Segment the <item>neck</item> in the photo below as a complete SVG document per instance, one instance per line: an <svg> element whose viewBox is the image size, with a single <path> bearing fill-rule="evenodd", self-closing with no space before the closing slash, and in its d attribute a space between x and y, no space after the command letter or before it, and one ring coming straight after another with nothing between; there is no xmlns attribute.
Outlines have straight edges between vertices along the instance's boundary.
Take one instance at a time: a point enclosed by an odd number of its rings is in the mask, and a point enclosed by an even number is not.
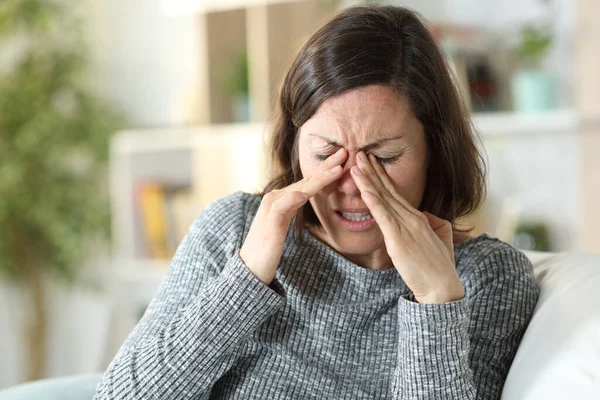
<svg viewBox="0 0 600 400"><path fill-rule="evenodd" d="M367 269L376 270L385 270L389 269L394 268L392 261L385 249L379 249L374 252L369 254L347 254L341 253L343 256L355 264Z"/></svg>
<svg viewBox="0 0 600 400"><path fill-rule="evenodd" d="M366 254L362 254L348 253L341 251L326 238L326 234L320 229L313 228L308 228L313 236L323 243L337 252L353 263L366 269L375 270L386 270L394 268L391 258L389 256L385 247L377 249L373 252Z"/></svg>

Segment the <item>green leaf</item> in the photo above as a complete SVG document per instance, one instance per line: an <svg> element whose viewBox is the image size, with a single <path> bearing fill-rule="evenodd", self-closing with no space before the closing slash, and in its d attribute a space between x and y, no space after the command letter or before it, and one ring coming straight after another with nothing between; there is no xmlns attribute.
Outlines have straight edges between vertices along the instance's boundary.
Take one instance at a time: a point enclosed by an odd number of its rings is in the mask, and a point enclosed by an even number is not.
<svg viewBox="0 0 600 400"><path fill-rule="evenodd" d="M127 125L127 119L85 86L88 61L88 52L83 39L82 22L72 10L77 3L52 0L0 0L0 52L3 42L13 36L29 36L31 45L25 47L18 63L0 74L0 204L0 276L16 281L23 279L23 259L34 260L40 268L68 284L77 282L81 265L90 254L90 237L110 238L110 216L109 201L102 189L106 186L109 140L115 131Z"/></svg>

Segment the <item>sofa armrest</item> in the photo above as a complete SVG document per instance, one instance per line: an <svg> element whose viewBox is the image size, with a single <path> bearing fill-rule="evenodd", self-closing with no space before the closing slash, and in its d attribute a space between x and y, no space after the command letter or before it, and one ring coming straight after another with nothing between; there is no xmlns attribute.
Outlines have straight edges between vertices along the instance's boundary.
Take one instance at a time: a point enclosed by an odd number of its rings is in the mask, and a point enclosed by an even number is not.
<svg viewBox="0 0 600 400"><path fill-rule="evenodd" d="M25 383L0 391L0 400L91 400L94 395L97 386L103 374L83 374L66 377L47 379Z"/></svg>

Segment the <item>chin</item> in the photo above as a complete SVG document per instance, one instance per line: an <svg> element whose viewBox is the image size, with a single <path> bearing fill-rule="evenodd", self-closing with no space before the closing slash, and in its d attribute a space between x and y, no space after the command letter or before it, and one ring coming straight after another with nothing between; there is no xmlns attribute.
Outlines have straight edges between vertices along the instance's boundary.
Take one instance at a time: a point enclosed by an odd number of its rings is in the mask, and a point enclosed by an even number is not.
<svg viewBox="0 0 600 400"><path fill-rule="evenodd" d="M337 251L343 254L368 255L385 246L382 234L378 227L374 226L369 231L363 232L352 232L341 229L340 228L332 230L328 237L329 241Z"/></svg>

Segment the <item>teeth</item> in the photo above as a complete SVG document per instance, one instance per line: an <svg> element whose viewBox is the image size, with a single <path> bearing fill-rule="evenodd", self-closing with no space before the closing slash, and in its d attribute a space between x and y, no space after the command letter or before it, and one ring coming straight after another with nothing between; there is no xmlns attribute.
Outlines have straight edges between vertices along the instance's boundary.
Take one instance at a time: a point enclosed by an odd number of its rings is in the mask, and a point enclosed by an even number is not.
<svg viewBox="0 0 600 400"><path fill-rule="evenodd" d="M350 220L357 222L368 220L372 218L371 214L368 212L356 213L344 212L340 212L343 217Z"/></svg>

